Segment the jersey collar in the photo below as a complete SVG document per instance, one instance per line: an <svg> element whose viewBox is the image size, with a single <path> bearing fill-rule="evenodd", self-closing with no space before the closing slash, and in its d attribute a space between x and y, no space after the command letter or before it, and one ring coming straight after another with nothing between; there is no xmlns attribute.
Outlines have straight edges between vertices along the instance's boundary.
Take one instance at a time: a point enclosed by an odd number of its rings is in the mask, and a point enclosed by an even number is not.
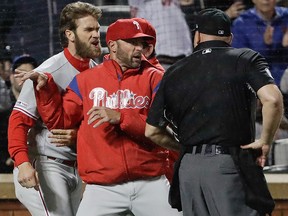
<svg viewBox="0 0 288 216"><path fill-rule="evenodd" d="M68 49L69 48L64 48L64 54L67 59L71 65L76 68L79 72L89 69L89 67L90 59L86 59L82 60L78 59L71 55L71 54Z"/></svg>

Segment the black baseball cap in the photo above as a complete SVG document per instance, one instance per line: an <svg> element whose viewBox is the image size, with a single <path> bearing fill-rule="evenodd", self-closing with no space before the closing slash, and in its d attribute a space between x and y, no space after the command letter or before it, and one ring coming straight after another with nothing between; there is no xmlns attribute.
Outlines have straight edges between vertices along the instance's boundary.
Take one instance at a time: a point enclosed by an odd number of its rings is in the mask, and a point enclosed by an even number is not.
<svg viewBox="0 0 288 216"><path fill-rule="evenodd" d="M34 58L27 54L23 54L25 55L21 55L14 58L12 65L12 72L14 72L16 68L23 64L24 64L28 63L33 65L35 69L38 65L37 62Z"/></svg>
<svg viewBox="0 0 288 216"><path fill-rule="evenodd" d="M227 14L221 10L214 8L209 8L201 11L200 11L196 17L196 30L202 33L210 35L223 36L230 36L231 34L231 21Z"/></svg>

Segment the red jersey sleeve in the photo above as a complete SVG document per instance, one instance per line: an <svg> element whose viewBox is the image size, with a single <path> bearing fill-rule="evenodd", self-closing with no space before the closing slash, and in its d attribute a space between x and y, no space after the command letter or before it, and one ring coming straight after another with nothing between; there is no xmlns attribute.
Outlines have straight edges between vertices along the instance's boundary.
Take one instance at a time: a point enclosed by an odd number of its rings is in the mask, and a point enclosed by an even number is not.
<svg viewBox="0 0 288 216"><path fill-rule="evenodd" d="M125 109L120 111L121 112L120 125L121 130L122 130L131 136L136 137L141 137L141 140L148 140L145 136L145 131L146 121L148 113L142 114L134 110L130 109ZM151 72L148 77L149 81L149 86L146 87L150 89L151 93L149 96L151 98L150 105L151 106L153 100L156 94L159 85L162 78L163 74L161 71L154 69ZM147 69L151 71L151 68Z"/></svg>
<svg viewBox="0 0 288 216"><path fill-rule="evenodd" d="M82 101L77 94L68 87L64 95L60 94L58 87L54 81L51 74L45 74L48 76L48 80L47 84L38 91L35 89L36 85L34 85L35 94L37 103L38 111L43 121L49 130L54 129L66 129L73 128L77 127L80 122L83 118L83 107Z"/></svg>
<svg viewBox="0 0 288 216"><path fill-rule="evenodd" d="M28 130L35 124L35 120L31 118L19 111L15 110L13 110L11 114L9 119L8 134L8 150L11 157L15 162L15 166L17 166L23 163L24 162L29 162L28 151L27 138Z"/></svg>

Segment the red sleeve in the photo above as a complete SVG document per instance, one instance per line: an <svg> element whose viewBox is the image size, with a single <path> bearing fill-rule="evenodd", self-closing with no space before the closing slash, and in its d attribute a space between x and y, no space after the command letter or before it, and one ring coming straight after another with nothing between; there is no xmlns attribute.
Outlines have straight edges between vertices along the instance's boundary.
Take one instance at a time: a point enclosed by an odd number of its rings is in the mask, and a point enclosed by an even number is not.
<svg viewBox="0 0 288 216"><path fill-rule="evenodd" d="M15 110L13 110L11 114L9 119L8 134L8 150L11 157L15 162L15 166L17 166L23 163L24 162L28 162L29 160L28 154L27 137L28 130L35 124L35 120L31 118L19 111Z"/></svg>
<svg viewBox="0 0 288 216"><path fill-rule="evenodd" d="M145 128L146 124L147 114L141 114L137 112L132 109L127 109L125 110L121 110L120 126L121 130L122 130L131 136L136 137L143 137L140 139L148 140L145 136ZM154 70L155 71L151 73L151 77L149 77L150 81L150 86L146 87L148 88L150 87L152 93L151 94L151 98L150 107L152 103L157 91L159 85L163 75L162 71Z"/></svg>
<svg viewBox="0 0 288 216"><path fill-rule="evenodd" d="M146 115L142 115L132 110L121 110L120 126L121 130L125 132L131 136L136 137L146 137L144 136L145 132L146 120L147 116Z"/></svg>
<svg viewBox="0 0 288 216"><path fill-rule="evenodd" d="M68 87L64 95L60 94L58 87L54 81L51 74L45 74L48 76L48 80L47 84L38 91L35 89L36 85L34 84L35 95L37 104L37 108L40 115L43 121L49 130L54 129L66 129L73 128L77 127L80 122L83 118L83 112L82 101L77 94Z"/></svg>

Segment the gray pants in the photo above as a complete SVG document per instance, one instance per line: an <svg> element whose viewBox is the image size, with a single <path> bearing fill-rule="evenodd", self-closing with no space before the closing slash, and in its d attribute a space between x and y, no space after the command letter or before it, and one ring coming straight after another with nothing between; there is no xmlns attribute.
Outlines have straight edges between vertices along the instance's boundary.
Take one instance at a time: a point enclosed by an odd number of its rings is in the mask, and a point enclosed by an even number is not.
<svg viewBox="0 0 288 216"><path fill-rule="evenodd" d="M168 202L168 194L170 185L165 175L144 180L137 180L124 183L121 184L107 185L87 184L83 196L82 200L77 213L77 216L123 216L130 211L136 216L181 216L183 215L176 210L171 208Z"/></svg>
<svg viewBox="0 0 288 216"><path fill-rule="evenodd" d="M231 156L227 154L220 154L216 155L213 153L207 155L201 154L192 154L186 153L182 159L179 171L179 176L181 197L183 212L183 216L258 216L259 214L245 204L245 198L244 189L240 178Z"/></svg>

